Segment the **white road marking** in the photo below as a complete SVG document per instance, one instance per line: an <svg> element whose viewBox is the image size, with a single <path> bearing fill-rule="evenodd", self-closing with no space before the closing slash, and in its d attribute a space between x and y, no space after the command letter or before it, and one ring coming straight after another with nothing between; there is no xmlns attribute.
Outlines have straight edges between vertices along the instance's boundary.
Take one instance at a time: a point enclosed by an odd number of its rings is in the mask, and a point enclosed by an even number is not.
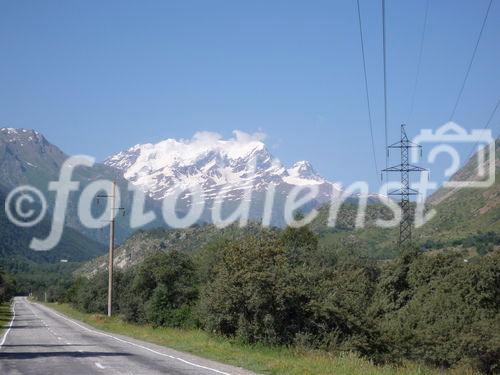
<svg viewBox="0 0 500 375"><path fill-rule="evenodd" d="M46 307L37 304L38 307L43 309L57 316L62 319L67 321L89 332L99 335L104 336L129 345L134 346L153 353L162 356L179 361L192 366L214 372L219 374L226 375L233 375L210 367L199 365L195 363L185 360L184 359L156 351L145 346L128 341L121 339L111 335L88 328L64 316L59 314L52 310Z"/></svg>
<svg viewBox="0 0 500 375"><path fill-rule="evenodd" d="M0 349L4 344L7 337L11 329L11 328L16 316L15 313L15 301L12 306L12 311L13 315L8 328L3 337L0 343Z"/></svg>
<svg viewBox="0 0 500 375"><path fill-rule="evenodd" d="M105 369L105 367L101 364L98 362L95 363L96 367L97 367L101 369Z"/></svg>

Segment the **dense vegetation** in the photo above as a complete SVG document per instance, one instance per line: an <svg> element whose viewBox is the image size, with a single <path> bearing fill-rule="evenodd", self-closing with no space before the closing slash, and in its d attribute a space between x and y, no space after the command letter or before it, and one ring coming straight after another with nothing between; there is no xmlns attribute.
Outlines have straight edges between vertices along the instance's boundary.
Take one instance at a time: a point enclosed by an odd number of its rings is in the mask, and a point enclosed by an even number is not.
<svg viewBox="0 0 500 375"><path fill-rule="evenodd" d="M237 338L243 342L320 349L332 352L354 351L378 362L416 361L439 367L470 366L486 373L498 372L500 359L500 252L487 245L483 256L469 257L457 250L430 254L414 249L407 249L392 261L379 261L352 255L349 250L319 246L317 236L307 228L267 231L237 239L215 239L194 255L174 250L159 252L149 257L143 262L117 274L115 309L126 321L169 327L198 327L214 334ZM106 312L107 274L100 272L90 279L79 277L70 288L63 288L50 299L69 302L84 312L102 313ZM498 239L492 234L477 237L477 244L494 242Z"/></svg>
<svg viewBox="0 0 500 375"><path fill-rule="evenodd" d="M15 292L15 284L13 278L9 275L0 267L0 304L7 302L12 298Z"/></svg>

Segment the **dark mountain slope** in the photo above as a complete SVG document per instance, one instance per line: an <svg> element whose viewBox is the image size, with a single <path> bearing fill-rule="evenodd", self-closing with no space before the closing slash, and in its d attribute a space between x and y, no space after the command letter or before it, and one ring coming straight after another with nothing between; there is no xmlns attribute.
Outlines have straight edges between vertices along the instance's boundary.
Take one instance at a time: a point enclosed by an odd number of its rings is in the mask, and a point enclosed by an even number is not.
<svg viewBox="0 0 500 375"><path fill-rule="evenodd" d="M54 192L48 192L48 186L49 182L58 180L61 167L68 156L57 147L46 140L44 136L37 131L24 129L0 128L0 180L5 189L9 190L18 186L26 184L32 185L44 192L49 204L49 210L53 205L55 197ZM133 195L128 190L128 182L121 176L121 172L115 169L96 162L92 168L78 167L74 169L72 180L80 182L80 190L70 194L66 220L67 226L77 230L86 236L103 243L107 242L107 231L88 229L81 224L77 215L77 207L79 195L87 185L94 181L103 179L109 181L116 180L121 196L122 207L130 208ZM129 236L132 232L128 226L128 220L124 218L117 221L116 235L119 243ZM105 208L103 204L99 207L95 205L93 209L95 215ZM154 208L156 204L148 203L148 207Z"/></svg>
<svg viewBox="0 0 500 375"><path fill-rule="evenodd" d="M45 238L50 230L51 223L49 218L45 218L37 226L30 228L22 228L10 222L7 217L3 209L0 212L0 262L7 263L12 259L24 259L40 263L49 263L58 262L63 259L73 262L84 261L91 259L103 253L105 246L93 240L86 237L73 228L65 227L61 241L55 248L49 251L34 251L28 248L32 237ZM0 204L2 208L4 207L6 194L5 189L0 187Z"/></svg>

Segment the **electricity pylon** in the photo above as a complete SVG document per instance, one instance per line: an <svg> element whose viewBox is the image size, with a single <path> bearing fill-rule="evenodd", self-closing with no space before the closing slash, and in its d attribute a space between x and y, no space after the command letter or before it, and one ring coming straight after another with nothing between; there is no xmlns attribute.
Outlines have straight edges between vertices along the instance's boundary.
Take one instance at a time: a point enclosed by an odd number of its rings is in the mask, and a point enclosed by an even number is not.
<svg viewBox="0 0 500 375"><path fill-rule="evenodd" d="M389 156L389 149L400 149L401 155L401 164L384 169L385 172L400 172L401 176L401 188L388 193L388 195L393 196L399 195L401 198L400 203L402 214L400 225L398 246L402 247L411 242L412 230L412 224L413 218L410 200L410 196L414 195L418 195L418 192L410 187L410 173L426 171L426 169L409 163L409 148L419 148L421 151L421 146L410 141L407 136L404 123L401 126L401 140L389 146L387 152Z"/></svg>

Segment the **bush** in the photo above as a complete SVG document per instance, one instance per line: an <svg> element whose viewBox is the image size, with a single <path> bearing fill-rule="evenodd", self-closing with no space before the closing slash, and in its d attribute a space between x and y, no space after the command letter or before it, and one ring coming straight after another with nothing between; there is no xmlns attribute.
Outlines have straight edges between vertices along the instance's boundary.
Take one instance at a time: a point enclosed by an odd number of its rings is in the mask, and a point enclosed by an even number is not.
<svg viewBox="0 0 500 375"><path fill-rule="evenodd" d="M204 288L200 302L201 318L207 330L225 335L237 335L247 341L256 342L277 343L284 334L281 330L286 309L285 302L282 298L278 298L277 294L283 291L282 279L281 275L285 272L286 260L283 250L272 233L266 233L259 237L249 237L240 241L228 242L221 250L220 261L214 267L212 271L212 279Z"/></svg>
<svg viewBox="0 0 500 375"><path fill-rule="evenodd" d="M171 290L164 285L160 285L156 288L155 288L151 297L146 304L146 313L147 321L156 326L185 327L192 323L192 315L191 306L188 304L179 304L175 301L175 297L172 295Z"/></svg>
<svg viewBox="0 0 500 375"><path fill-rule="evenodd" d="M500 255L497 251L493 256L480 258L477 263L467 262L457 253L441 254L433 257L421 256L414 259L408 266L408 271L405 278L407 287L402 292L405 296L406 303L382 317L380 325L384 333L390 338L393 356L421 361L438 366L450 367L463 362L471 363L484 372L493 372L498 369L500 358L500 317L499 312L500 298ZM393 269L388 273L393 275Z"/></svg>
<svg viewBox="0 0 500 375"><path fill-rule="evenodd" d="M73 306L87 313L99 313L103 314L107 313L107 303L108 281L108 272L101 272L89 280L82 278L78 279L70 292L71 302Z"/></svg>
<svg viewBox="0 0 500 375"><path fill-rule="evenodd" d="M377 345L373 341L370 325L365 317L375 286L377 271L373 265L357 263L352 259L340 263L334 267L322 264L322 254L318 253L316 237L306 228L294 229L288 228L279 235L273 232L266 232L258 237L251 236L240 241L227 243L220 249L219 260L212 272L212 278L205 287L201 296L202 317L206 329L223 335L236 336L247 342L261 342L269 344L289 344L299 342L303 345L327 348L342 346L358 349L362 352L373 352Z"/></svg>
<svg viewBox="0 0 500 375"><path fill-rule="evenodd" d="M125 272L115 271L114 288L113 311L122 315L125 320L138 323L150 323L156 326L172 326L176 327L193 324L192 307L195 303L198 294L195 270L193 261L189 256L175 251L166 253L159 253L147 259L139 265ZM88 313L107 313L108 272L102 272L90 279L78 278L68 292L68 300L77 308Z"/></svg>

